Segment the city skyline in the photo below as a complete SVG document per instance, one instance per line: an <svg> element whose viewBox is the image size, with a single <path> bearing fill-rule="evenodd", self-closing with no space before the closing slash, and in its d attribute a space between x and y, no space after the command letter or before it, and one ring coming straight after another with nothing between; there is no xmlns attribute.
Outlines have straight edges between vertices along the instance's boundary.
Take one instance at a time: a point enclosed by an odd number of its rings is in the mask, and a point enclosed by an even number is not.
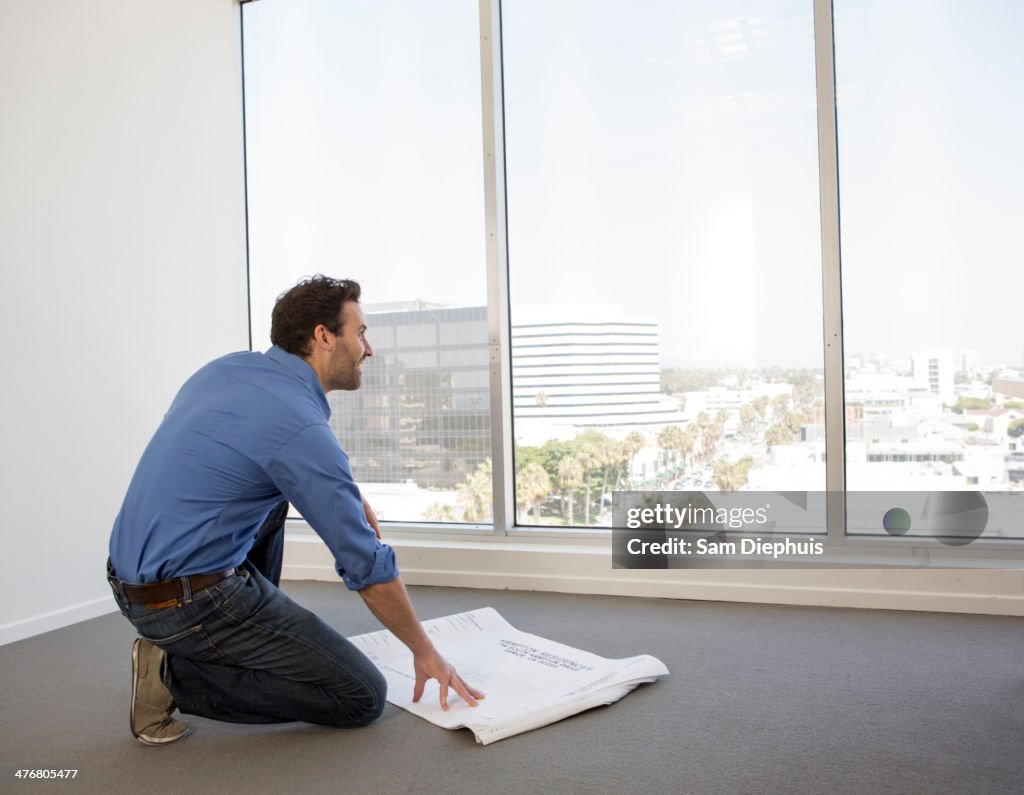
<svg viewBox="0 0 1024 795"><path fill-rule="evenodd" d="M540 307L512 328L512 428L515 441L516 483L523 523L606 523L608 516L602 498L610 482L625 489L703 488L824 490L825 459L823 383L821 370L740 370L721 368L684 375L658 364L658 325L649 318L614 317L600 322L609 307ZM460 521L461 511L483 520L491 451L488 348L485 307L442 308L415 303L366 314L371 329L378 330L377 361L370 361L361 391L331 394L332 426L345 445L356 477L390 519ZM979 352L924 349L903 356L884 354L851 360L844 387L846 435L843 448L849 489L876 490L894 486L952 490L1017 488L1024 480L1024 454L1017 439L1024 412L1021 401L994 392ZM598 492L566 497L566 483L591 484L596 471L602 472ZM561 488L561 508L544 502ZM579 502L582 512L573 517L569 502Z"/></svg>

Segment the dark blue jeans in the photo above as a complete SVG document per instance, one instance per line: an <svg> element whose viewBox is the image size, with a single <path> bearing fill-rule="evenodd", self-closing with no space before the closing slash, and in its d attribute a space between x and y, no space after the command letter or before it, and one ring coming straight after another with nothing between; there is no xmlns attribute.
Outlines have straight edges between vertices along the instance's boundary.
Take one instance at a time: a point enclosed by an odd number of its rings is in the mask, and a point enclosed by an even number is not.
<svg viewBox="0 0 1024 795"><path fill-rule="evenodd" d="M267 519L247 560L236 573L205 589L184 596L176 606L154 609L126 602L114 587L115 598L121 610L141 635L167 651L165 681L181 712L218 720L242 723L267 723L297 721L340 727L363 727L381 715L385 702L386 682L373 663L344 637L278 589L283 547L285 504Z"/></svg>

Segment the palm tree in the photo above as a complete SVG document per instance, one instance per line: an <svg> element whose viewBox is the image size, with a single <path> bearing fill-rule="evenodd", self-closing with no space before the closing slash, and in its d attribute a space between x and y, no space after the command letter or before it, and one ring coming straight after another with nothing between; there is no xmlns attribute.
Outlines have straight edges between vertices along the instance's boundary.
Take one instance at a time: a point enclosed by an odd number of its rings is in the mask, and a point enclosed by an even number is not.
<svg viewBox="0 0 1024 795"><path fill-rule="evenodd" d="M747 403L741 406L739 414L741 426L745 434L750 434L753 430L757 417L757 412L752 403Z"/></svg>
<svg viewBox="0 0 1024 795"><path fill-rule="evenodd" d="M790 396L786 394L781 394L772 399L771 404L774 414L778 417L782 417L788 411L790 402Z"/></svg>
<svg viewBox="0 0 1024 795"><path fill-rule="evenodd" d="M722 457L713 463L713 477L719 488L723 491L735 491L747 484L749 471L752 467L754 462L750 456L746 456L735 462L730 462Z"/></svg>
<svg viewBox="0 0 1024 795"><path fill-rule="evenodd" d="M751 456L743 456L735 464L737 470L736 475L736 489L740 489L747 485L749 478L749 472L754 467L755 461Z"/></svg>
<svg viewBox="0 0 1024 795"><path fill-rule="evenodd" d="M767 396L762 395L754 399L751 404L758 416L758 430L761 430L764 426L769 400Z"/></svg>
<svg viewBox="0 0 1024 795"><path fill-rule="evenodd" d="M573 525L574 493L583 483L583 469L578 460L570 456L566 456L559 462L558 473L558 483L562 491L563 516L566 512L566 503L568 507L567 518L569 526Z"/></svg>
<svg viewBox="0 0 1024 795"><path fill-rule="evenodd" d="M455 522L459 521L453 506L449 503L435 502L423 510L422 518L429 521L448 522Z"/></svg>
<svg viewBox="0 0 1024 795"><path fill-rule="evenodd" d="M689 425L684 429L679 445L679 449L683 456L684 464L688 469L691 468L693 455L699 442L699 429L693 425Z"/></svg>
<svg viewBox="0 0 1024 795"><path fill-rule="evenodd" d="M542 466L535 462L530 462L523 467L516 477L516 496L517 506L523 510L533 509L536 524L541 524L540 509L541 504L551 491L551 482L548 474Z"/></svg>
<svg viewBox="0 0 1024 795"><path fill-rule="evenodd" d="M456 487L458 493L457 500L463 511L463 520L471 523L484 522L490 519L492 510L492 485L493 481L491 460L489 458L479 464L476 470L468 476L465 481Z"/></svg>
<svg viewBox="0 0 1024 795"><path fill-rule="evenodd" d="M646 441L644 435L636 430L627 435L626 439L622 443L623 462L624 471L623 475L627 480L627 485L631 485L632 481L631 478L633 467L633 462L637 453L646 446ZM619 477L616 481L616 486L619 486Z"/></svg>
<svg viewBox="0 0 1024 795"><path fill-rule="evenodd" d="M777 423L768 429L765 435L765 441L768 448L791 443L794 435L790 428L785 423Z"/></svg>
<svg viewBox="0 0 1024 795"><path fill-rule="evenodd" d="M725 436L725 424L729 414L724 410L720 410L712 421L710 428L710 447L713 452Z"/></svg>
<svg viewBox="0 0 1024 795"><path fill-rule="evenodd" d="M715 418L711 418L706 412L701 412L696 419L696 423L700 431L701 443L701 459L705 460L714 454L721 439L724 435L724 412L719 412Z"/></svg>
<svg viewBox="0 0 1024 795"><path fill-rule="evenodd" d="M705 411L701 411L695 418L694 423L698 433L697 454L698 460L702 462L706 460L713 452L713 421Z"/></svg>
<svg viewBox="0 0 1024 795"><path fill-rule="evenodd" d="M664 427L658 432L656 440L659 448L672 455L674 465L681 447L682 438L684 431L678 426L673 425Z"/></svg>
<svg viewBox="0 0 1024 795"><path fill-rule="evenodd" d="M603 476L602 487L600 497L603 506L604 495L607 491L609 475L611 469L620 465L623 457L623 447L621 443L613 439L604 438L597 448L597 453L599 461L599 465L603 468Z"/></svg>
<svg viewBox="0 0 1024 795"><path fill-rule="evenodd" d="M585 525L589 526L590 522L590 512L591 472L599 466L599 461L595 445L588 443L584 443L578 450L576 454L576 458L582 468L585 490L584 508L585 514Z"/></svg>

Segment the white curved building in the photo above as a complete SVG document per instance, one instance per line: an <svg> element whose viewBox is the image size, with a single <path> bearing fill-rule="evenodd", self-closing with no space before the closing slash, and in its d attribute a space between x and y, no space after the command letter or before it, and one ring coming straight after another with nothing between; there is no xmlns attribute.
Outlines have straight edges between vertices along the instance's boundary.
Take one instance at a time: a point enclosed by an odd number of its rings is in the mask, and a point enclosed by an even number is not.
<svg viewBox="0 0 1024 795"><path fill-rule="evenodd" d="M686 422L679 414L677 403L660 392L660 347L658 323L653 319L624 316L616 306L565 304L514 308L511 323L513 400L517 436L533 424L585 427L658 426Z"/></svg>

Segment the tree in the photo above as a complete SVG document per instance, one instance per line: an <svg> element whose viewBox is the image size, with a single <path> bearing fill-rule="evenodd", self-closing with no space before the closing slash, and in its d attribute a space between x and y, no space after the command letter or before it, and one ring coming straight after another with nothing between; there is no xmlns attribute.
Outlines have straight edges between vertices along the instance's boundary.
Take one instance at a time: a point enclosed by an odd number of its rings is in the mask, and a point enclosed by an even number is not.
<svg viewBox="0 0 1024 795"><path fill-rule="evenodd" d="M788 412L790 401L790 396L786 394L780 394L771 400L771 406L776 417L780 417Z"/></svg>
<svg viewBox="0 0 1024 795"><path fill-rule="evenodd" d="M667 426L660 431L657 438L657 443L661 448L672 452L674 461L681 455L684 468L689 469L692 465L692 459L701 439L701 430L695 422L682 427L676 426Z"/></svg>
<svg viewBox="0 0 1024 795"><path fill-rule="evenodd" d="M581 445L576 454L576 458L579 463L583 473L585 492L584 503L585 525L590 526L590 509L591 481L590 474L599 466L599 459L596 450L596 446L586 442Z"/></svg>
<svg viewBox="0 0 1024 795"><path fill-rule="evenodd" d="M725 437L725 426L728 419L728 414L724 409L718 411L713 421L712 428L714 436L714 444L717 448L718 443Z"/></svg>
<svg viewBox="0 0 1024 795"><path fill-rule="evenodd" d="M793 392L793 401L796 406L805 407L813 404L814 400L821 392L822 386L814 382L802 382L795 386Z"/></svg>
<svg viewBox="0 0 1024 795"><path fill-rule="evenodd" d="M457 486L457 502L462 509L463 521L474 523L486 521L490 519L492 511L492 484L493 480L491 459L487 459L478 465L477 469L467 477L465 481Z"/></svg>
<svg viewBox="0 0 1024 795"><path fill-rule="evenodd" d="M749 471L755 463L750 456L746 456L733 463L723 458L716 460L712 465L714 481L722 491L737 491L747 484Z"/></svg>
<svg viewBox="0 0 1024 795"><path fill-rule="evenodd" d="M783 416L781 424L787 427L794 438L798 436L803 426L813 421L813 415L807 410L802 411L788 412Z"/></svg>
<svg viewBox="0 0 1024 795"><path fill-rule="evenodd" d="M522 510L533 509L535 522L541 524L540 507L542 502L551 492L551 481L545 469L537 463L531 463L524 466L516 475L516 498L517 506Z"/></svg>
<svg viewBox="0 0 1024 795"><path fill-rule="evenodd" d="M459 521L453 506L447 503L435 502L423 510L422 518L429 521L448 522L455 522Z"/></svg>
<svg viewBox="0 0 1024 795"><path fill-rule="evenodd" d="M688 470L692 465L692 461L694 453L699 443L700 437L699 429L693 425L689 425L684 430L679 442L679 449L683 456L684 464Z"/></svg>
<svg viewBox="0 0 1024 795"><path fill-rule="evenodd" d="M701 451L700 456L702 460L706 460L714 454L720 441L724 435L724 412L719 412L714 419L705 412L701 412L696 419L696 424L700 431L700 443Z"/></svg>
<svg viewBox="0 0 1024 795"><path fill-rule="evenodd" d="M659 448L671 454L673 464L675 463L681 448L681 443L683 435L683 429L675 425L663 427L657 434L656 441Z"/></svg>
<svg viewBox="0 0 1024 795"><path fill-rule="evenodd" d="M994 405L991 400L981 398L965 397L960 397L957 401L951 408L954 413L963 414L965 410L982 410L991 409Z"/></svg>
<svg viewBox="0 0 1024 795"><path fill-rule="evenodd" d="M711 370L668 368L661 371L661 390L668 395L692 391L706 391L709 387L719 384L723 378L727 375L727 371L719 370Z"/></svg>
<svg viewBox="0 0 1024 795"><path fill-rule="evenodd" d="M752 403L747 403L741 406L739 414L741 427L745 433L751 433L754 429L757 418L757 412Z"/></svg>
<svg viewBox="0 0 1024 795"><path fill-rule="evenodd" d="M615 440L606 437L597 447L597 455L599 464L603 469L603 477L600 497L603 505L604 495L607 491L609 476L611 470L620 465L623 458L623 447L621 443Z"/></svg>
<svg viewBox="0 0 1024 795"><path fill-rule="evenodd" d="M567 516L567 523L571 526L574 522L573 512L575 491L582 486L584 474L579 461L575 457L567 456L559 463L558 477L557 481L562 493L563 515Z"/></svg>
<svg viewBox="0 0 1024 795"><path fill-rule="evenodd" d="M633 467L633 462L638 452L646 446L646 437L640 432L634 431L629 433L623 443L626 456L625 467L627 477L631 475ZM631 485L630 481L627 485Z"/></svg>
<svg viewBox="0 0 1024 795"><path fill-rule="evenodd" d="M1024 417L1013 421L1008 425L1007 432L1010 437L1019 438L1024 435Z"/></svg>
<svg viewBox="0 0 1024 795"><path fill-rule="evenodd" d="M791 429L785 424L781 423L777 423L769 428L765 435L765 441L769 449L773 446L790 444L793 440L794 435Z"/></svg>
<svg viewBox="0 0 1024 795"><path fill-rule="evenodd" d="M753 400L751 404L758 416L759 420L763 423L766 418L767 409L769 404L769 400L767 396L761 395Z"/></svg>

